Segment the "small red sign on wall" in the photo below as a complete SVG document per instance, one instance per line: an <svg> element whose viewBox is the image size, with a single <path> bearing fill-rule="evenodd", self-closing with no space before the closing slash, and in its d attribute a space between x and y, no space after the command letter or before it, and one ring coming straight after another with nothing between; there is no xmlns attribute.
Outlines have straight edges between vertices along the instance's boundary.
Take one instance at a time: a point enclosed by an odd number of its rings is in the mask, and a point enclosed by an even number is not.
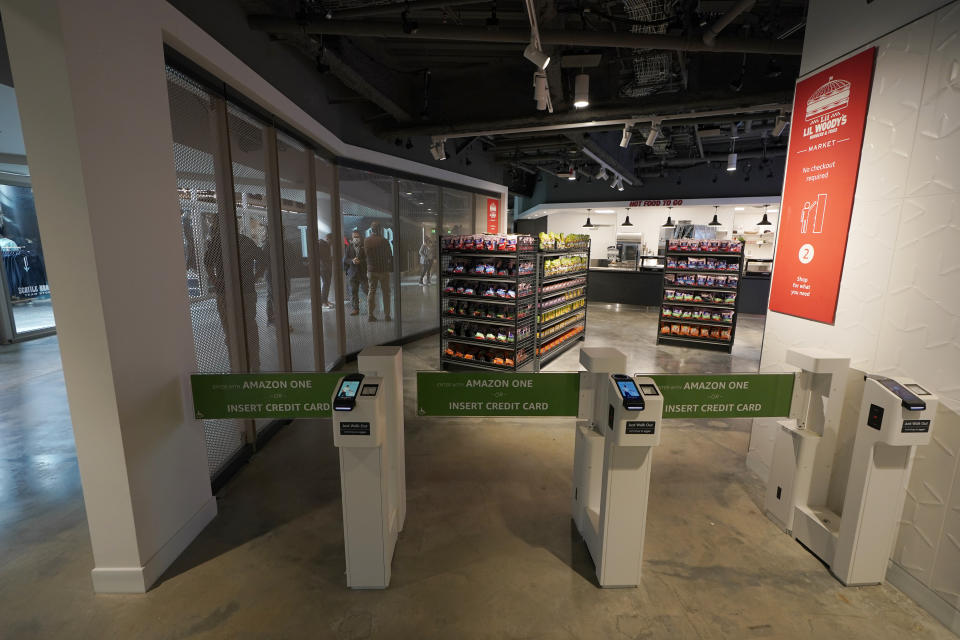
<svg viewBox="0 0 960 640"><path fill-rule="evenodd" d="M497 233L499 230L499 222L498 218L499 206L499 200L491 198L487 198L487 233Z"/></svg>
<svg viewBox="0 0 960 640"><path fill-rule="evenodd" d="M769 307L773 311L830 324L834 322L860 160L876 50L872 48L797 83L792 115L788 159L782 201Z"/></svg>

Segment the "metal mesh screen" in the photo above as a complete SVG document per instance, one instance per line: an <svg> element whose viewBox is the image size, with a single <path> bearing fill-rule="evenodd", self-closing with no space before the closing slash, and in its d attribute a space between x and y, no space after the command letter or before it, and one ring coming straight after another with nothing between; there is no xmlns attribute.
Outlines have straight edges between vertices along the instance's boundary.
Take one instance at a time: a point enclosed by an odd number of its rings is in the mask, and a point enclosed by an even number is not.
<svg viewBox="0 0 960 640"><path fill-rule="evenodd" d="M372 228L376 222L387 245L380 244L383 259L389 250L391 260L396 247L395 231L393 227L393 178L386 175L344 167L339 172L340 201L344 242L349 244L352 231L357 230L364 248L370 238ZM356 352L369 345L377 345L396 339L396 317L391 314L391 322L385 321L385 311L389 308L395 310L396 289L392 284L392 273L371 278L366 269L347 272L347 293L351 298L351 311L346 317L346 334L347 352ZM356 315L349 315L354 310L358 311ZM367 255L368 267L371 256Z"/></svg>
<svg viewBox="0 0 960 640"><path fill-rule="evenodd" d="M186 269L186 285L190 299L190 307L197 372L225 372L234 370L227 344L227 335L237 329L227 311L221 237L217 209L217 192L214 175L215 131L215 113L212 98L202 89L174 70L167 68L167 77L174 145L174 153ZM203 425L210 477L217 474L223 466L242 447L242 424L233 420L206 420Z"/></svg>
<svg viewBox="0 0 960 640"><path fill-rule="evenodd" d="M287 306L292 369L296 371L315 371L312 295L308 253L308 244L313 241L309 232L308 213L306 209L306 193L308 162L307 151L299 142L279 133L277 146L280 187L284 270L287 294ZM318 303L323 304L326 300L321 299Z"/></svg>
<svg viewBox="0 0 960 640"><path fill-rule="evenodd" d="M442 190L443 210L442 219L443 235L457 235L474 233L473 193L446 188Z"/></svg>
<svg viewBox="0 0 960 640"><path fill-rule="evenodd" d="M440 188L433 185L401 179L398 183L399 197L399 238L401 305L401 335L404 337L438 327L439 284L436 271L437 257L437 234L439 222Z"/></svg>
<svg viewBox="0 0 960 640"><path fill-rule="evenodd" d="M347 283L342 283L341 289L344 293L341 300L336 298L337 289L335 279L342 279L344 275L342 265L333 263L336 255L334 244L338 239L333 236L332 190L334 177L332 164L319 157L315 157L316 177L316 208L318 240L323 240L329 244L331 265L329 278L321 271L321 287L327 291L328 299L337 304L347 304L351 299ZM335 366L340 355L339 349L337 317L334 309L324 308L322 314L325 369L330 370ZM322 255L321 260L326 259L326 255Z"/></svg>
<svg viewBox="0 0 960 640"><path fill-rule="evenodd" d="M265 125L232 104L228 104L228 123L235 199L239 270L249 372L273 372L281 370L274 313L277 306L270 268L271 233L277 233L270 223L267 206ZM255 420L258 433L270 424L271 420Z"/></svg>

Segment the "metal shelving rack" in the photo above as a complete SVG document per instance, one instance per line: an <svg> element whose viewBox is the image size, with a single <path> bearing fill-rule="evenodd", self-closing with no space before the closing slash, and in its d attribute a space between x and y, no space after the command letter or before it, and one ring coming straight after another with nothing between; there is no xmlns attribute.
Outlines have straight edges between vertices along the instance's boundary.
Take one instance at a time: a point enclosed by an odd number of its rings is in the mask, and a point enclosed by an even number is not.
<svg viewBox="0 0 960 640"><path fill-rule="evenodd" d="M587 307L586 301L590 252L590 242L588 238L583 246L561 250L538 250L536 254L536 283L534 288L536 293L536 310L533 331L534 338L535 372L585 338ZM583 268L571 272L546 275L545 270L546 260L572 255L581 255L586 259ZM573 305L582 301L582 305L568 310L563 313L545 320L541 318L553 309L561 309L569 305ZM542 354L541 348L553 341L578 329L579 331ZM568 299L560 301L555 300L570 295ZM543 292L549 286L549 291Z"/></svg>
<svg viewBox="0 0 960 640"><path fill-rule="evenodd" d="M528 238L529 248L517 251L453 250L444 248L444 238L440 237L440 325L441 329L440 352L440 364L443 369L466 368L496 371L511 371L530 370L534 364L535 357L533 325L536 307L536 254L531 236L516 236ZM477 264L494 264L498 262L514 266L514 275L477 274L469 271ZM469 326L490 328L488 335L494 336L501 331L512 332L514 339L513 343L459 334L470 333L466 330ZM485 349L489 351L512 354L513 365L487 362L477 359L476 353L482 353ZM464 282L475 283L473 295L444 292L450 282ZM480 289L491 287L517 291L517 298L485 297ZM447 351L448 347L459 353L475 352L471 359L450 356ZM534 266L529 273L520 274L520 265L527 262ZM465 264L465 272L456 273L452 270L457 263ZM530 285L524 296L520 295L521 285ZM522 338L520 334L523 330L530 332ZM456 311L450 313L451 305Z"/></svg>
<svg viewBox="0 0 960 640"><path fill-rule="evenodd" d="M735 253L727 253L696 251L666 251L667 263L669 258L710 257L721 259L728 264L736 260L736 269L727 270L691 269L665 266L661 290L661 300L657 336L657 344L668 344L687 347L723 351L730 353L734 344L740 295L743 278L743 252ZM737 287L731 287L667 284L667 276L679 274L707 274L733 276L737 276ZM685 308L721 309L733 311L731 322L664 317L665 306ZM709 337L662 334L662 328L665 324L670 325L676 324L700 327L730 329L730 340ZM732 304L726 303L666 300L665 293L667 289L696 294L730 293L734 292L735 296Z"/></svg>

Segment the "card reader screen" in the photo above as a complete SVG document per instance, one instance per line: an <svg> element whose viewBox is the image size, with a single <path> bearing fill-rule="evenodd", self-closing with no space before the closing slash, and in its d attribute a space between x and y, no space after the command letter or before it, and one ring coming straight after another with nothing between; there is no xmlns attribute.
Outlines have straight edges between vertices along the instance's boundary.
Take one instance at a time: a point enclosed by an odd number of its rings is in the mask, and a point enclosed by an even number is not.
<svg viewBox="0 0 960 640"><path fill-rule="evenodd" d="M360 381L356 380L345 380L341 386L337 398L351 399L355 398L359 389Z"/></svg>
<svg viewBox="0 0 960 640"><path fill-rule="evenodd" d="M617 380L617 385L621 394L625 400L640 399L640 394L635 382L632 380Z"/></svg>

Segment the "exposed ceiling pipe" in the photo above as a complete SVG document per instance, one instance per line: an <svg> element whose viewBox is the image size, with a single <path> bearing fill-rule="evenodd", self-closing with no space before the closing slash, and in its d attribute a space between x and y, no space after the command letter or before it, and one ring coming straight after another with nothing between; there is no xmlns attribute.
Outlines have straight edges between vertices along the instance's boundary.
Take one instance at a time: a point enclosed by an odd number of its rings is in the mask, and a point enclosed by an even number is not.
<svg viewBox="0 0 960 640"><path fill-rule="evenodd" d="M459 6L475 4L484 4L487 0L413 0L415 1L384 4L340 10L330 10L327 14L328 18L345 19L395 13L398 15L405 10L413 11L434 9L452 6Z"/></svg>
<svg viewBox="0 0 960 640"><path fill-rule="evenodd" d="M755 0L739 0L730 10L711 25L705 32L702 38L703 43L709 47L714 47L716 42L717 35L727 26L743 13L749 11L755 4Z"/></svg>
<svg viewBox="0 0 960 640"><path fill-rule="evenodd" d="M529 43L531 33L525 29L502 29L494 31L481 27L465 27L453 25L421 24L415 32L404 33L401 23L393 22L349 21L327 20L323 18L301 19L266 15L255 15L247 18L251 29L275 33L317 34L361 37L511 43ZM597 32L562 30L544 30L539 33L542 44L584 47L668 50L699 52L728 52L799 56L802 52L802 42L749 39L724 39L709 46L702 41L680 37L652 34L637 34L629 32Z"/></svg>
<svg viewBox="0 0 960 640"><path fill-rule="evenodd" d="M671 167L686 167L711 162L715 162L719 164L725 164L728 159L727 154L712 154L699 158L677 158L661 160L642 162L636 165L638 169L645 168L653 168L662 166ZM782 157L786 156L786 149L770 149L765 152L761 151L751 152L738 152L738 159L757 159L777 157Z"/></svg>
<svg viewBox="0 0 960 640"><path fill-rule="evenodd" d="M658 118L664 125L674 120L777 111L782 108L788 110L792 109L792 105L785 103L752 106L679 113L664 115L662 110L658 109L656 113L645 114L635 113L613 117L604 117L602 113L591 113L598 119L583 120L583 116L578 114L562 114L556 118L518 119L459 125L431 125L410 127L405 129L396 129L383 133L387 137L398 136L439 135L449 138L473 136L500 135L515 133L527 133L543 131L560 131L572 129L651 122ZM571 115L580 119L570 118ZM617 112L623 114L622 109Z"/></svg>

